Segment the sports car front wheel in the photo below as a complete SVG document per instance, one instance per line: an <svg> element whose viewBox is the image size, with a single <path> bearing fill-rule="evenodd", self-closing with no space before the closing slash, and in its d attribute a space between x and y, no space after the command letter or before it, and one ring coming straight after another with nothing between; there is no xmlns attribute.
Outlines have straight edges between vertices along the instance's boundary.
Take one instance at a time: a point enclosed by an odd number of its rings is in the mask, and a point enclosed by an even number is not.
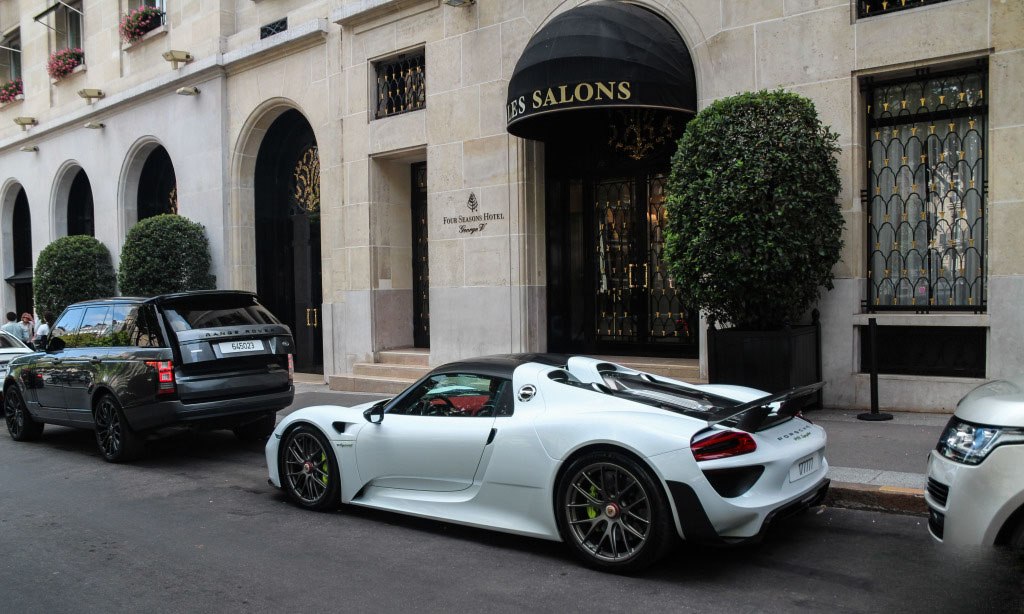
<svg viewBox="0 0 1024 614"><path fill-rule="evenodd" d="M335 508L340 501L340 476L337 464L328 441L316 428L308 425L302 425L288 432L281 445L279 455L279 467L282 485L290 499L299 505L312 510L323 511Z"/></svg>
<svg viewBox="0 0 1024 614"><path fill-rule="evenodd" d="M662 558L676 541L676 534L664 493L647 468L626 455L610 451L587 453L575 460L563 473L557 486L556 516L562 537L588 566L608 571L629 572L642 569Z"/></svg>

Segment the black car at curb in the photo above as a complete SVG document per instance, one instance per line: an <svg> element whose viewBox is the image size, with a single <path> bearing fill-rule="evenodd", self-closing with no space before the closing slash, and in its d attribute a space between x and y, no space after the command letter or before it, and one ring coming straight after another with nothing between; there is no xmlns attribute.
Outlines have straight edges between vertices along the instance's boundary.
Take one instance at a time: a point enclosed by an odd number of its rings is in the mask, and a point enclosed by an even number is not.
<svg viewBox="0 0 1024 614"><path fill-rule="evenodd" d="M94 430L100 453L110 462L128 461L142 452L146 434L165 426L186 424L200 428L230 428L241 439L256 440L268 437L275 425L277 411L291 404L294 397L293 372L294 343L290 330L261 305L251 292L214 290L170 294L149 298L121 297L86 301L70 305L57 320L45 341L45 350L13 358L3 385L3 404L6 423L12 438L20 442L39 438L46 423Z"/></svg>

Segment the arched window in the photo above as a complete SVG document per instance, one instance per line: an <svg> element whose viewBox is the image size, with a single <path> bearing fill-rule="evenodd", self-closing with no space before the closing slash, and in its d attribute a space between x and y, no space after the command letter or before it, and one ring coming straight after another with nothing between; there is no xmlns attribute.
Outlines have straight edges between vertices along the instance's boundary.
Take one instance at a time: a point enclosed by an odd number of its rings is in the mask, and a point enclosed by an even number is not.
<svg viewBox="0 0 1024 614"><path fill-rule="evenodd" d="M175 172L170 158L165 148L158 145L149 155L142 169L138 184L137 221L162 214L177 213L177 196Z"/></svg>
<svg viewBox="0 0 1024 614"><path fill-rule="evenodd" d="M79 169L71 184L68 197L67 214L67 235L83 235L94 236L94 209L92 192L90 182L84 170Z"/></svg>

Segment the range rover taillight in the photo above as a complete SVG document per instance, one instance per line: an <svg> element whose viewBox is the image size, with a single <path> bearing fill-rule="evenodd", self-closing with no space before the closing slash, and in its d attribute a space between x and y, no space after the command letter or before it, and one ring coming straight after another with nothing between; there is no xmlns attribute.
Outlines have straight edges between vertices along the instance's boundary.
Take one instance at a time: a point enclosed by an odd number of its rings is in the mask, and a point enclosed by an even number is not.
<svg viewBox="0 0 1024 614"><path fill-rule="evenodd" d="M294 379L294 360L292 354L287 354L288 364L288 379L289 383L293 383Z"/></svg>
<svg viewBox="0 0 1024 614"><path fill-rule="evenodd" d="M173 367L172 361L146 361L147 365L157 370L157 395L173 394L176 392L175 387Z"/></svg>

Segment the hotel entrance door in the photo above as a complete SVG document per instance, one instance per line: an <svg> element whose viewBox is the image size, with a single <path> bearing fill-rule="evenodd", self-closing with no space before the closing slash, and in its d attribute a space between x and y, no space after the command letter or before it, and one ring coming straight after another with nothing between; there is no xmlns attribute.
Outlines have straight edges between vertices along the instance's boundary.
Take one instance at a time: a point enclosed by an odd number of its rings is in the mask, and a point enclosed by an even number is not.
<svg viewBox="0 0 1024 614"><path fill-rule="evenodd" d="M547 210L548 253L549 348L553 351L610 354L696 356L698 348L697 314L683 305L664 258L666 163L662 169L650 167L620 174L601 172L574 176L549 168Z"/></svg>

